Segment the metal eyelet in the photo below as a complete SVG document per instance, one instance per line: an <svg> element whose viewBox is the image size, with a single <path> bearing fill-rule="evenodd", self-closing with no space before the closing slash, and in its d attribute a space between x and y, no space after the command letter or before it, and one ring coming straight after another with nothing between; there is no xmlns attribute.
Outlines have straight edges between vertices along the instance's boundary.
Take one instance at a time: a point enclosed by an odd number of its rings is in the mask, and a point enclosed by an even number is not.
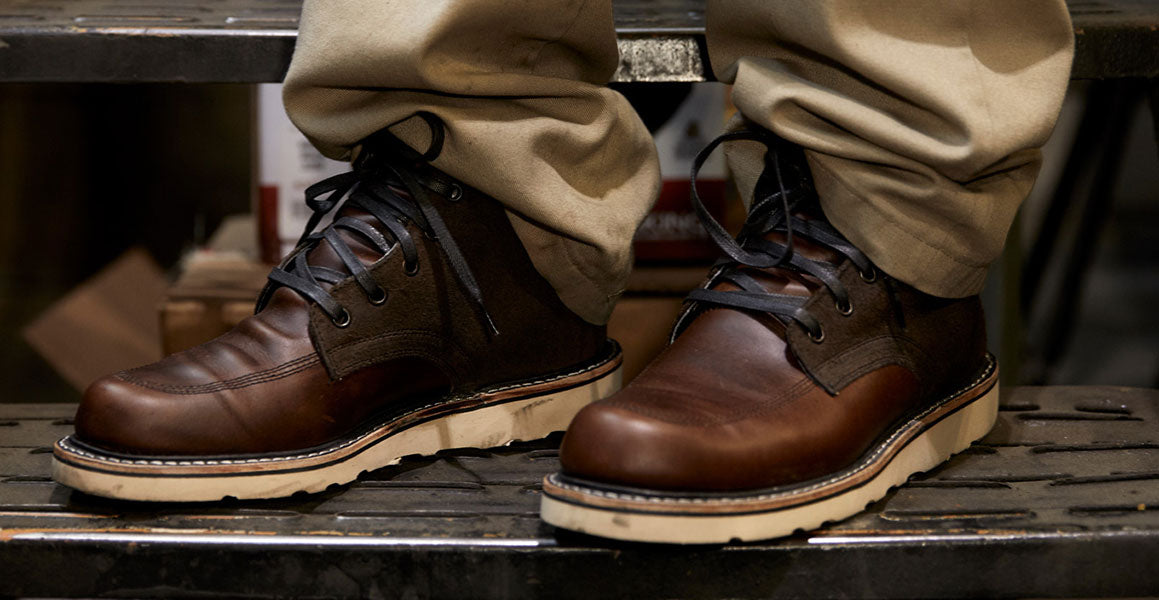
<svg viewBox="0 0 1159 600"><path fill-rule="evenodd" d="M452 184L451 189L447 197L450 201L455 202L459 201L463 195L463 191L461 187L457 184Z"/></svg>
<svg viewBox="0 0 1159 600"><path fill-rule="evenodd" d="M816 336L815 336L813 331L809 330L807 332L809 339L815 343L821 343L825 338L825 334L822 326L818 323L818 332Z"/></svg>
<svg viewBox="0 0 1159 600"><path fill-rule="evenodd" d="M381 287L377 287L373 295L368 295L368 298L371 304L376 305L381 305L386 302L387 298L387 293L385 289Z"/></svg>
<svg viewBox="0 0 1159 600"><path fill-rule="evenodd" d="M859 275L864 282L869 283L874 283L877 279L877 270L871 267L868 274L859 271Z"/></svg>
<svg viewBox="0 0 1159 600"><path fill-rule="evenodd" d="M854 310L852 303L848 302L844 307L840 301L835 301L835 306L837 310L841 315L846 316L851 316Z"/></svg>
<svg viewBox="0 0 1159 600"><path fill-rule="evenodd" d="M351 321L351 316L349 312L344 308L343 308L338 318L336 319L331 319L334 325L339 328L344 328L350 325Z"/></svg>
<svg viewBox="0 0 1159 600"><path fill-rule="evenodd" d="M406 275L411 277L415 276L419 273L420 267L419 263L416 261L413 266L407 265L404 271Z"/></svg>

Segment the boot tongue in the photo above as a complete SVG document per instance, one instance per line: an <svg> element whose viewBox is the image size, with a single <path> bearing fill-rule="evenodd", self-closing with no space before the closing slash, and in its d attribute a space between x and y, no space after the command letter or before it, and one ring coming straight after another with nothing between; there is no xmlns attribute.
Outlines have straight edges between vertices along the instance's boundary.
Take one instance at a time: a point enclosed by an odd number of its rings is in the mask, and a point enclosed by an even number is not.
<svg viewBox="0 0 1159 600"><path fill-rule="evenodd" d="M383 257L382 251L374 246L363 236L344 228L336 228L334 232L349 248L360 261L369 266ZM307 254L307 265L328 268L348 275L352 274L328 241L324 239L317 242ZM377 217L362 209L344 203L333 216L334 223L343 218L353 218L368 225L390 240L393 235ZM392 185L389 190L402 200L411 201L411 195L405 190ZM333 285L322 282L323 289L329 290Z"/></svg>
<svg viewBox="0 0 1159 600"><path fill-rule="evenodd" d="M822 284L810 276L788 269L775 267L760 269L749 267L744 270L757 281L770 293L804 296L810 296ZM812 260L836 264L841 262L843 258L840 253L797 234L793 236L793 253ZM782 232L771 232L761 237L766 240L783 246L787 244L788 236ZM732 291L740 289L728 282L723 281L710 288L725 291ZM813 219L817 216L800 211L793 216L803 219Z"/></svg>
<svg viewBox="0 0 1159 600"><path fill-rule="evenodd" d="M838 280L836 267L848 258L865 270L869 260L845 242L842 236L827 223L812 183L807 163L802 149L764 130L740 130L717 137L697 156L692 173L692 202L709 236L729 258L714 275L715 282L707 289L693 290L688 298L696 303L694 312L683 312L673 335L681 335L691 323L685 317L692 317L695 321L727 318L772 322L770 329L780 336L784 335L783 323L795 322L806 328L812 336L823 336L820 324L814 316L804 309L807 299L823 287L833 292L839 303L847 301L847 292ZM707 156L722 143L737 140L752 140L766 145L765 166L755 185L745 224L737 237L730 233L708 211L696 190L695 177Z"/></svg>
<svg viewBox="0 0 1159 600"><path fill-rule="evenodd" d="M335 270L347 275L351 273L329 242L324 239L318 242L307 254L307 262L310 266L323 267ZM364 237L346 229L341 228L334 231L350 249L360 261L368 265L373 263L382 257L382 252L370 244ZM333 219L337 220L346 217L354 218L367 224L384 235L389 239L390 235L376 217L363 210L342 206ZM330 284L323 283L324 290L331 288Z"/></svg>
<svg viewBox="0 0 1159 600"><path fill-rule="evenodd" d="M777 267L764 268L746 267L734 265L734 269L741 268L758 283L768 293L804 297L808 297L824 285L812 276L790 269ZM786 334L785 324L771 316L735 310L708 310L697 317L681 335L698 335L695 331L711 331L725 321L731 322L737 319L760 322L763 328L784 341ZM795 255L816 261L838 264L845 259L840 253L799 234L793 234L793 251ZM805 220L824 219L818 207L811 207L794 213L796 218ZM760 236L765 240L783 246L787 246L788 238L785 232L775 231ZM727 280L721 280L708 289L719 291L738 291L742 289Z"/></svg>

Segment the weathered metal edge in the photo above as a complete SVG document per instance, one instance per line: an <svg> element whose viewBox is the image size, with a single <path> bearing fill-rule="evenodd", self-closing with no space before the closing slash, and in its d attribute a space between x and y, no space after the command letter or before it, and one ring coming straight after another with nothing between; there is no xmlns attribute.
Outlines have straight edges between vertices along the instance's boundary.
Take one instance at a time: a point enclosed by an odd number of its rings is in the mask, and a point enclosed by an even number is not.
<svg viewBox="0 0 1159 600"><path fill-rule="evenodd" d="M988 538L951 544L932 544L918 536L911 543L810 545L799 543L721 548L620 545L599 547L525 546L518 543L469 546L397 545L377 548L361 542L348 545L325 543L183 546L145 541L105 544L80 541L14 540L0 545L0 562L8 567L9 576L0 579L0 596L158 597L195 589L200 597L253 597L322 596L340 598L406 595L408 590L423 596L492 598L689 597L781 598L794 597L1145 597L1159 592L1159 570L1145 568L1159 545L1155 532L1119 532Z"/></svg>
<svg viewBox="0 0 1159 600"><path fill-rule="evenodd" d="M53 29L0 28L0 82L140 83L144 82L253 83L282 81L289 64L298 32L292 29L256 30L159 28ZM679 30L626 30L619 32L620 63L612 82L694 82L714 79L708 64L706 43L702 32ZM1153 26L1076 27L1076 54L1072 76L1077 79L1138 78L1159 78L1159 31Z"/></svg>

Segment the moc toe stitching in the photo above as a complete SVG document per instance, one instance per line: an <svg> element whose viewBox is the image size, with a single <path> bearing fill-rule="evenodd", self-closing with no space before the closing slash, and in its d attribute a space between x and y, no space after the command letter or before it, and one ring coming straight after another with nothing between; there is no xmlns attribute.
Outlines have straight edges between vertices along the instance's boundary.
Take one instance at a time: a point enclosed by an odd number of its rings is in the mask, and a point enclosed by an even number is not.
<svg viewBox="0 0 1159 600"><path fill-rule="evenodd" d="M207 394L221 391L239 389L288 377L308 369L319 363L320 359L315 355L307 355L278 366L230 379L210 383L182 385L178 384L169 384L147 380L136 375L141 369L120 372L111 376L141 387L157 391L182 395L192 395Z"/></svg>
<svg viewBox="0 0 1159 600"><path fill-rule="evenodd" d="M76 439L91 445L137 455L199 454L198 448L205 444L215 444L224 439L234 439L236 444L251 445L255 442L245 427L237 429L238 421L232 415L233 409L222 412L221 400L217 394L205 396L209 404L201 402L194 406L183 400L191 396L178 396L145 388L114 375L95 381L86 391L76 418ZM204 412L209 405L214 407L212 415Z"/></svg>

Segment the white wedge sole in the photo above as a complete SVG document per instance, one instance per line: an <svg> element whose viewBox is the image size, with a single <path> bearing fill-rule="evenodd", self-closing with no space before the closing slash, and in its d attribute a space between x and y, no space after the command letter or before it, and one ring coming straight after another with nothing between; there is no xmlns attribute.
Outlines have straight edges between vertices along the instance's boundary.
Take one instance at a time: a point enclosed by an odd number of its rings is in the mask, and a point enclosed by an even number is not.
<svg viewBox="0 0 1159 600"><path fill-rule="evenodd" d="M297 454L250 455L231 457L137 457L102 452L66 437L55 444L52 477L64 485L98 496L130 500L175 502L216 501L225 498L250 499L284 497L299 492L319 492L332 485L353 482L361 473L397 463L403 456L433 454L441 450L466 447L485 448L544 437L553 432L565 430L573 416L586 405L618 391L621 380L621 358L618 348L610 358L581 370L542 381L536 381L485 391L470 397L435 403L395 418L357 436Z"/></svg>
<svg viewBox="0 0 1159 600"><path fill-rule="evenodd" d="M997 369L994 363L970 386L896 428L893 432L853 466L826 479L783 488L729 496L717 494L680 494L621 489L572 480L558 474L545 478L541 517L548 523L561 528L613 539L676 544L701 544L768 539L814 529L828 522L841 520L864 510L866 506L886 495L890 489L904 483L911 475L936 467L988 433L997 419L998 399Z"/></svg>

